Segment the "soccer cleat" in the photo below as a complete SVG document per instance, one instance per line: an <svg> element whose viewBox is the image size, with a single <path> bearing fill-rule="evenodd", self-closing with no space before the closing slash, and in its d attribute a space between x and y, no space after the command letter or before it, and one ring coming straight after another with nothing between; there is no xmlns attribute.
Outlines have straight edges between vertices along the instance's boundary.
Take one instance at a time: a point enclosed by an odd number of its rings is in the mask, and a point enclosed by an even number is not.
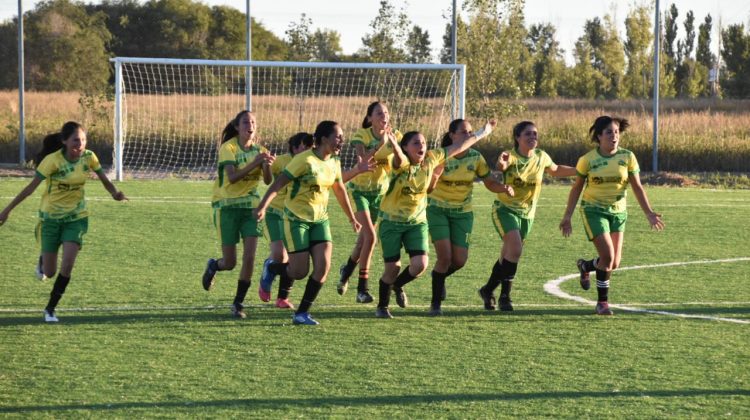
<svg viewBox="0 0 750 420"><path fill-rule="evenodd" d="M408 305L408 297L405 292L403 288L399 287L400 288L395 288L393 289L395 293L396 301L397 305L401 308L406 308Z"/></svg>
<svg viewBox="0 0 750 420"><path fill-rule="evenodd" d="M50 323L55 323L59 321L59 320L56 316L54 310L50 310L46 309L44 311L44 318L45 322Z"/></svg>
<svg viewBox="0 0 750 420"><path fill-rule="evenodd" d="M340 277L337 286L337 292L339 295L343 295L348 291L348 285L349 277L353 274L346 269L346 264L340 265L339 273Z"/></svg>
<svg viewBox="0 0 750 420"><path fill-rule="evenodd" d="M298 325L319 325L319 322L315 320L311 317L309 313L305 312L304 313L294 314L293 317L293 324Z"/></svg>
<svg viewBox="0 0 750 420"><path fill-rule="evenodd" d="M356 297L356 303L370 303L374 301L373 297L369 292L365 291L365 292L358 293Z"/></svg>
<svg viewBox="0 0 750 420"><path fill-rule="evenodd" d="M613 315L613 311L609 308L608 302L597 302L596 307L596 314L599 315Z"/></svg>
<svg viewBox="0 0 750 420"><path fill-rule="evenodd" d="M218 261L212 258L210 258L207 263L206 268L204 272L202 280L202 284L203 288L207 291L211 290L215 282L215 277L217 270L213 269L213 265L218 263Z"/></svg>
<svg viewBox="0 0 750 420"><path fill-rule="evenodd" d="M260 281L258 292L260 300L264 302L269 302L271 298L270 294L273 283L275 276L270 269L270 265L274 262L268 257L264 262L262 271Z"/></svg>
<svg viewBox="0 0 750 420"><path fill-rule="evenodd" d="M512 300L508 297L502 297L501 295L499 303L499 310L501 311L505 311L509 312L514 310L512 304Z"/></svg>
<svg viewBox="0 0 750 420"><path fill-rule="evenodd" d="M496 301L493 293L489 291L483 285L478 291L479 294L483 301L485 310L495 310L495 305Z"/></svg>
<svg viewBox="0 0 750 420"><path fill-rule="evenodd" d="M590 290L590 281L589 272L584 269L584 265L585 261L582 259L578 259L576 264L580 274L580 285L583 290Z"/></svg>
<svg viewBox="0 0 750 420"><path fill-rule="evenodd" d="M376 310L375 314L376 318L388 319L392 319L393 317L388 308L382 308L378 307Z"/></svg>
<svg viewBox="0 0 750 420"><path fill-rule="evenodd" d="M35 269L35 274L38 280L43 281L47 278L44 274L42 266L42 257L40 254L39 258L38 263Z"/></svg>
<svg viewBox="0 0 750 420"><path fill-rule="evenodd" d="M442 316L443 314L442 310L438 306L438 308L431 306L429 311L428 314L430 316L434 316L432 317L438 316Z"/></svg>
<svg viewBox="0 0 750 420"><path fill-rule="evenodd" d="M245 319L247 316L245 312L244 313L244 308L242 304L236 303L232 305L231 309L231 313L233 317L241 319Z"/></svg>
<svg viewBox="0 0 750 420"><path fill-rule="evenodd" d="M287 299L277 298L275 305L277 308L286 309L295 309L295 306Z"/></svg>

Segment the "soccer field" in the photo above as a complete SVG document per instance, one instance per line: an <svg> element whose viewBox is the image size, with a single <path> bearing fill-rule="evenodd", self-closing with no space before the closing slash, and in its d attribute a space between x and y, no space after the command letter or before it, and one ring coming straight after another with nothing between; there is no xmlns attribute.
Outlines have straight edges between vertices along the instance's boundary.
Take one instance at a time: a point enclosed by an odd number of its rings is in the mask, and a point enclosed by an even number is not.
<svg viewBox="0 0 750 420"><path fill-rule="evenodd" d="M268 252L267 241L261 238L245 321L230 318L229 305L234 295L238 270L218 273L215 289L206 293L199 282L207 259L221 254L211 221L210 182L164 181L129 181L118 185L131 199L125 203L114 202L96 181L87 185L91 222L67 292L58 307L59 325L46 325L41 316L52 286L33 277L39 249L33 237L41 188L15 210L0 231L0 417L80 417L313 417L396 418L587 417L645 418L668 417L750 417L750 228L750 191L645 187L655 210L663 214L667 230L652 233L632 194L621 269L613 274L610 295L615 317L593 316L594 289L585 292L578 287L575 259L595 257L593 246L586 241L578 214L574 218L574 235L566 240L557 229L569 188L545 185L535 221L513 286L514 313L485 312L476 291L486 280L502 245L489 218L492 194L477 186L474 231L468 265L449 279L443 318L428 317L430 282L428 273L407 286L411 307L393 308L394 320L375 319L375 304L354 304L354 290L341 298L335 291L338 266L345 261L355 236L333 199L331 204L334 259L331 274L311 312L322 324L316 327L292 326L290 313L259 301L256 292L261 265ZM5 206L29 180L4 178L0 183L0 206ZM381 251L376 249L371 277L376 280L382 271ZM297 304L305 286L299 281L290 298Z"/></svg>

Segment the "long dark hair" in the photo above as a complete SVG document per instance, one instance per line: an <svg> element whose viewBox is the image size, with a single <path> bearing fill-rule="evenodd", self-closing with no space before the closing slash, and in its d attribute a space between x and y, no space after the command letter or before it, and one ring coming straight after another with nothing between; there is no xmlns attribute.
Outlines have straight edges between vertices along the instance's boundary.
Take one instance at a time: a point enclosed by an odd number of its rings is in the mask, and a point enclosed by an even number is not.
<svg viewBox="0 0 750 420"><path fill-rule="evenodd" d="M222 133L221 140L221 144L233 138L238 136L239 133L237 128L239 124L240 119L246 114L251 114L251 111L243 110L236 115L227 125L224 129Z"/></svg>
<svg viewBox="0 0 750 420"><path fill-rule="evenodd" d="M371 117L375 109L378 105L382 105L383 104L379 101L374 101L376 102L373 102L368 106L366 115L362 123L362 128L368 128L372 126L372 124L368 119L368 117Z"/></svg>
<svg viewBox="0 0 750 420"><path fill-rule="evenodd" d="M416 136L420 134L420 132L418 131L408 131L410 132L405 133L402 138L399 144L403 152L406 153L406 149L405 149L411 139Z"/></svg>
<svg viewBox="0 0 750 420"><path fill-rule="evenodd" d="M84 127L79 123L72 121L67 121L62 127L60 132L47 135L43 140L42 150L36 155L34 161L37 167L46 156L59 150L65 148L63 141L71 136L79 129L85 131Z"/></svg>
<svg viewBox="0 0 750 420"><path fill-rule="evenodd" d="M514 144L516 148L518 147L519 143L518 144L518 139L525 129L529 126L535 126L534 122L528 121L522 121L514 125L512 135L513 133Z"/></svg>
<svg viewBox="0 0 750 420"><path fill-rule="evenodd" d="M312 135L306 132L299 132L288 139L289 154L294 154L293 150L303 144L308 148L312 147L314 140Z"/></svg>
<svg viewBox="0 0 750 420"><path fill-rule="evenodd" d="M319 145L323 137L328 137L333 133L335 128L338 124L338 122L327 120L321 122L317 125L316 129L313 135L315 145Z"/></svg>
<svg viewBox="0 0 750 420"><path fill-rule="evenodd" d="M589 129L589 134L592 142L599 143L598 135L601 135L606 128L607 127L614 122L618 125L620 134L621 133L625 132L630 125L627 119L607 116L605 115L597 118L593 124Z"/></svg>
<svg viewBox="0 0 750 420"><path fill-rule="evenodd" d="M449 124L448 131L442 136L441 141L441 147L446 147L451 146L453 142L449 134L455 134L458 129L459 129L460 125L466 121L465 119L455 119Z"/></svg>

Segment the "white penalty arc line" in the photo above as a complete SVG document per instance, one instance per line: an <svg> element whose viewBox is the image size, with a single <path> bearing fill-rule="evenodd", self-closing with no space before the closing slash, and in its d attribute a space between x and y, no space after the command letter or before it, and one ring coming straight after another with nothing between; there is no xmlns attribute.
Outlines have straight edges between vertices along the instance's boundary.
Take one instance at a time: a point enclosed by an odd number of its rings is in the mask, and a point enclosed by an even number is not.
<svg viewBox="0 0 750 420"><path fill-rule="evenodd" d="M704 315L696 315L646 309L639 308L625 305L610 304L611 307L631 312L642 313L646 313L686 318L702 319L735 323L742 324L750 324L750 321L744 320L720 317ZM549 281L544 286L544 291L556 297L591 305L597 302L582 297L568 294L560 289L560 285L564 282L571 279L579 278L579 273L559 277ZM645 265L618 268L617 271L632 270L700 264L709 264L739 262L750 261L750 257L741 257L728 259L692 261Z"/></svg>

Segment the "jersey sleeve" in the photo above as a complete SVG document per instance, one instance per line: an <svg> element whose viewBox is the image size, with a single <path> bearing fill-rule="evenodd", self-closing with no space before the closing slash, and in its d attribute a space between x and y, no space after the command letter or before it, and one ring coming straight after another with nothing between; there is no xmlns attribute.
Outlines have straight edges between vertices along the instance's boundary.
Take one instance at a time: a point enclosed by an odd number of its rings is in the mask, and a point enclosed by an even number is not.
<svg viewBox="0 0 750 420"><path fill-rule="evenodd" d="M274 161L271 166L271 171L275 178L278 174L280 174L284 168L284 159L282 159L280 155Z"/></svg>
<svg viewBox="0 0 750 420"><path fill-rule="evenodd" d="M336 160L335 171L336 171L335 180L337 183L343 181L342 175L342 171L340 159L336 156Z"/></svg>
<svg viewBox="0 0 750 420"><path fill-rule="evenodd" d="M446 153L446 149L442 147L435 149L428 152L428 158L426 163L430 166L430 170L434 170L434 168L445 162L447 154Z"/></svg>
<svg viewBox="0 0 750 420"><path fill-rule="evenodd" d="M630 152L629 160L628 165L628 173L632 173L631 174L640 172L639 163L638 165L637 159L634 153Z"/></svg>
<svg viewBox="0 0 750 420"><path fill-rule="evenodd" d="M89 151L89 159L88 163L91 170L98 173L98 172L102 171L102 168L99 160L95 153L93 151Z"/></svg>
<svg viewBox="0 0 750 420"><path fill-rule="evenodd" d="M587 156L583 156L578 159L576 166L576 171L578 176L582 178L588 177L587 176L590 170L590 166L588 160L586 157Z"/></svg>
<svg viewBox="0 0 750 420"><path fill-rule="evenodd" d="M304 156L298 155L289 162L281 173L285 174L290 180L296 179L305 174L308 170L308 166L307 161Z"/></svg>
<svg viewBox="0 0 750 420"><path fill-rule="evenodd" d="M490 174L490 170L488 165L484 157L480 154L479 154L475 171L476 175L480 178L485 178Z"/></svg>
<svg viewBox="0 0 750 420"><path fill-rule="evenodd" d="M364 130L360 129L355 132L350 140L350 144L353 146L358 145L356 144L362 145L366 147L369 143L368 139L365 138L365 134L366 132Z"/></svg>
<svg viewBox="0 0 750 420"><path fill-rule="evenodd" d="M227 142L220 147L218 160L220 168L221 167L225 166L223 165L232 164L232 165L236 164L236 153L234 149L231 144Z"/></svg>
<svg viewBox="0 0 750 420"><path fill-rule="evenodd" d="M541 151L542 165L543 168L548 168L553 165L554 165L554 161L552 159L549 155L549 154L544 151Z"/></svg>
<svg viewBox="0 0 750 420"><path fill-rule="evenodd" d="M37 167L35 173L37 177L42 179L42 180L46 179L50 176L57 171L57 166L54 159L52 158L53 154L48 154Z"/></svg>

